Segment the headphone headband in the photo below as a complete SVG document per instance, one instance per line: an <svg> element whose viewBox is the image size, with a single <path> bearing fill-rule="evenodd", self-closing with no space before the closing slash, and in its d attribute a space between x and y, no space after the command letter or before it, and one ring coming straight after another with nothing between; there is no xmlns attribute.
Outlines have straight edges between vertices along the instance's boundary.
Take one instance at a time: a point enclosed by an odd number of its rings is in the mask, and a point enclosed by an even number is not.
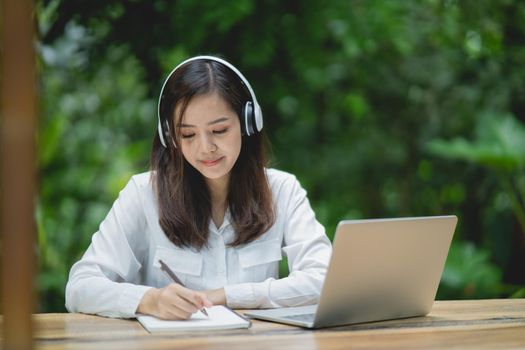
<svg viewBox="0 0 525 350"><path fill-rule="evenodd" d="M165 80L163 84L159 95L157 113L158 111L158 132L162 145L167 148L167 143L164 136L171 135L169 132L169 122L164 120L167 133L165 135L163 128L161 112L161 105L166 85L173 74L182 66L190 62L198 60L208 60L217 62L224 65L236 74L247 88L251 98L252 105L249 106L250 102L248 102L243 110L243 115L240 116L244 123L245 127L245 133L249 136L261 130L263 126L262 112L252 88L248 81L238 69L228 62L223 59L214 56L204 55L200 55L185 60L176 66L170 73ZM251 109L251 113L246 110ZM176 146L174 140L172 140L174 145Z"/></svg>

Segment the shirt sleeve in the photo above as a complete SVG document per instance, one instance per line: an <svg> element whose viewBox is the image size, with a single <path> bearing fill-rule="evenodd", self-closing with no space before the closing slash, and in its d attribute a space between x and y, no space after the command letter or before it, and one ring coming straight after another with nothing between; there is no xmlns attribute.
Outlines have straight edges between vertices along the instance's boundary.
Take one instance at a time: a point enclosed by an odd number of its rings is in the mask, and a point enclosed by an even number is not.
<svg viewBox="0 0 525 350"><path fill-rule="evenodd" d="M93 235L91 243L80 261L74 264L71 269L66 287L66 307L68 311L102 315L102 316L127 318L136 316L135 312L144 294L150 287L139 285L139 272L142 266L141 260L148 246L144 242L144 236L146 221L137 186L133 177L120 193L107 216L101 224L98 231Z"/></svg>
<svg viewBox="0 0 525 350"><path fill-rule="evenodd" d="M236 308L268 308L296 306L314 304L318 302L332 250L331 244L325 233L324 227L316 220L314 212L310 205L305 191L293 176L286 189L286 199L281 197L277 199L286 203L276 215L284 215L284 233L283 252L287 256L290 273L288 277L277 279L270 278L260 283L244 283L225 287L226 300L229 307Z"/></svg>

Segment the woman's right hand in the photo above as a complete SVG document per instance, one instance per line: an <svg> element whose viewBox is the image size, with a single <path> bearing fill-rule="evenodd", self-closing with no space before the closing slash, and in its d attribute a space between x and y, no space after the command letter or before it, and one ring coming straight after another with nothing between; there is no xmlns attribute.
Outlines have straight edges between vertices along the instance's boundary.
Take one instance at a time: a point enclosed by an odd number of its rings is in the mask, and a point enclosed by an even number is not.
<svg viewBox="0 0 525 350"><path fill-rule="evenodd" d="M144 295L137 308L137 313L151 315L161 319L176 320L188 319L191 315L204 307L209 307L213 306L204 293L198 292L184 287L176 283L172 283L163 288L158 289L154 288L149 289Z"/></svg>

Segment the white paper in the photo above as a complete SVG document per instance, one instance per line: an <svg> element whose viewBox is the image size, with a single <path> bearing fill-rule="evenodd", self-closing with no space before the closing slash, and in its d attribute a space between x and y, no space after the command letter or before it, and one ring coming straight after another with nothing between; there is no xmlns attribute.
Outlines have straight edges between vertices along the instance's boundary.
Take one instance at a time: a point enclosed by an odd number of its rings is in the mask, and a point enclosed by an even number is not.
<svg viewBox="0 0 525 350"><path fill-rule="evenodd" d="M138 321L150 332L173 331L202 330L215 330L241 328L249 328L251 324L250 321L244 319L229 309L223 306L218 305L206 309L209 316L205 315L199 311L192 315L190 319L186 320L162 320L152 316L142 315L137 317Z"/></svg>

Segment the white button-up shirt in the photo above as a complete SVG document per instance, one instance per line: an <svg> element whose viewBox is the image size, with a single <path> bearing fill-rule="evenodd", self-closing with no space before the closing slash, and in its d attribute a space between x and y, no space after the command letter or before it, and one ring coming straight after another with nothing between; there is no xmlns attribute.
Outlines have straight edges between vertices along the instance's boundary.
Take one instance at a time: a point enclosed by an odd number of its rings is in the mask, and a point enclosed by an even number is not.
<svg viewBox="0 0 525 350"><path fill-rule="evenodd" d="M322 225L318 222L306 196L306 192L293 175L273 169L268 169L267 174L276 210L276 222L269 230L253 242L237 247L229 247L228 243L234 241L235 233L228 210L220 229L210 219L209 232L209 246L198 251L194 249L177 247L167 238L160 226L156 199L149 172L133 176L124 188L97 232L93 235L91 243L81 260L72 266L66 288L66 306L69 311L97 314L112 317L135 317L137 308L145 292L152 287L161 288L172 282L160 269L158 260L162 259L175 273L186 287L196 290L224 288L228 307L236 308L268 308L312 304L317 303L331 253L331 244ZM278 279L278 267L283 254L287 257L290 273L286 278Z"/></svg>

